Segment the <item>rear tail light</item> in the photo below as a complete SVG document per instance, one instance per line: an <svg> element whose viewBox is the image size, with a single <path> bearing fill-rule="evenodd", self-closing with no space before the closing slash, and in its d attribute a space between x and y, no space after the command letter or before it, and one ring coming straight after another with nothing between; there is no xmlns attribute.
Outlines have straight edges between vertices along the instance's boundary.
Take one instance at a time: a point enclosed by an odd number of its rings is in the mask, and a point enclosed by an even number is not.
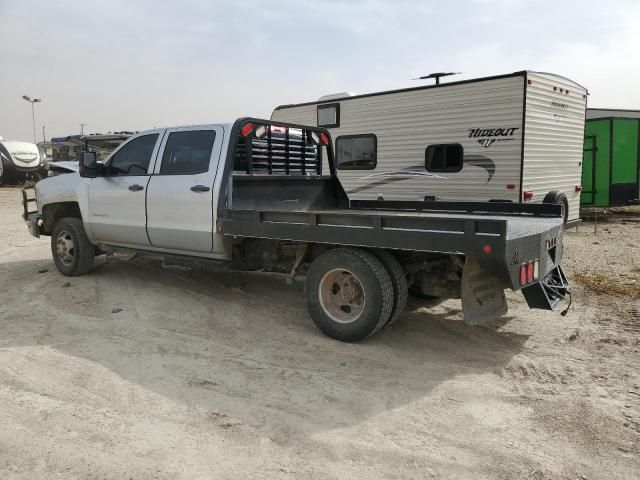
<svg viewBox="0 0 640 480"><path fill-rule="evenodd" d="M506 188L510 190L514 190L516 187L516 185L514 184L508 184L507 183Z"/></svg>
<svg viewBox="0 0 640 480"><path fill-rule="evenodd" d="M262 125L255 130L255 134L256 138L262 138L265 134L267 130L266 126Z"/></svg>
<svg viewBox="0 0 640 480"><path fill-rule="evenodd" d="M248 123L244 125L241 130L242 135L246 137L247 136L253 131L254 127L253 123Z"/></svg>
<svg viewBox="0 0 640 480"><path fill-rule="evenodd" d="M526 280L527 278L527 268L526 264L522 264L520 267L520 272L519 276L520 284L523 285L528 282Z"/></svg>
<svg viewBox="0 0 640 480"><path fill-rule="evenodd" d="M539 262L537 259L522 264L520 265L519 279L521 286L538 280L539 276Z"/></svg>
<svg viewBox="0 0 640 480"><path fill-rule="evenodd" d="M534 195L534 192L532 191L528 191L528 190L523 192L523 199L524 201L528 201L532 199Z"/></svg>
<svg viewBox="0 0 640 480"><path fill-rule="evenodd" d="M575 188L575 192L581 192L582 190L582 186L580 185L576 185Z"/></svg>
<svg viewBox="0 0 640 480"><path fill-rule="evenodd" d="M325 145L328 145L329 143L329 139L328 135L323 132L321 132L320 135L320 142Z"/></svg>

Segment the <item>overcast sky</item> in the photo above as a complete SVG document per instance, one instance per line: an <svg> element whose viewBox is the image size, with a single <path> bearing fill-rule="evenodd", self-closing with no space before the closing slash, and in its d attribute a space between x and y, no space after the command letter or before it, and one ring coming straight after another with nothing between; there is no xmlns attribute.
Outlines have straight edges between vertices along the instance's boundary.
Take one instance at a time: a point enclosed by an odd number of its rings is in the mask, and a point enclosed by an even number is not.
<svg viewBox="0 0 640 480"><path fill-rule="evenodd" d="M25 94L44 99L35 107L39 141L45 124L48 137L79 133L81 121L87 124L86 131L140 130L159 126L226 121L242 115L269 116L275 105L316 99L322 94L344 91L362 92L421 85L410 78L436 71L461 71L460 79L531 69L566 75L590 89L589 106L640 109L640 1L636 0L552 0L426 0L418 1L344 0L217 1L213 0L149 1L122 0L94 1L0 0L0 137L29 140L33 138L30 106L20 97Z"/></svg>

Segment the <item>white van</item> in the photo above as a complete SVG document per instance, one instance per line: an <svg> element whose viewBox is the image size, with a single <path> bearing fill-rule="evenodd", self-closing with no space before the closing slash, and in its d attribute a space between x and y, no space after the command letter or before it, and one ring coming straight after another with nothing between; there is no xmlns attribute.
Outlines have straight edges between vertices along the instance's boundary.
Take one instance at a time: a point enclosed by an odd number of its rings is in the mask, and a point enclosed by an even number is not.
<svg viewBox="0 0 640 480"><path fill-rule="evenodd" d="M566 224L579 222L582 156L587 90L576 82L555 74L527 71L522 71L504 75L360 95L342 94L326 96L314 102L278 106L272 113L272 120L325 127L331 131L339 177L354 207L373 202L396 202L455 201L540 202L564 204Z"/></svg>

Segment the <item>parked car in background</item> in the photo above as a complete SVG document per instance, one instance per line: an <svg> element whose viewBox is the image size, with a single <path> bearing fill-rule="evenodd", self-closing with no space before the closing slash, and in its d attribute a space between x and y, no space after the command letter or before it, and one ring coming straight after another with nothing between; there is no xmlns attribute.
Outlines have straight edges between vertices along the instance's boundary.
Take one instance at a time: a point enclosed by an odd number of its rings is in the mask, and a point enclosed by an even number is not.
<svg viewBox="0 0 640 480"><path fill-rule="evenodd" d="M0 184L21 183L32 178L39 179L44 176L43 161L43 156L38 148L35 144L27 142L9 140L5 140L0 136Z"/></svg>
<svg viewBox="0 0 640 480"><path fill-rule="evenodd" d="M45 168L48 172L48 176L55 176L60 174L73 173L78 171L78 159L82 152L90 151L95 152L98 161L102 161L107 158L109 154L123 142L131 136L135 132L123 131L106 134L73 135L61 137L55 137L51 139L51 155L48 156Z"/></svg>

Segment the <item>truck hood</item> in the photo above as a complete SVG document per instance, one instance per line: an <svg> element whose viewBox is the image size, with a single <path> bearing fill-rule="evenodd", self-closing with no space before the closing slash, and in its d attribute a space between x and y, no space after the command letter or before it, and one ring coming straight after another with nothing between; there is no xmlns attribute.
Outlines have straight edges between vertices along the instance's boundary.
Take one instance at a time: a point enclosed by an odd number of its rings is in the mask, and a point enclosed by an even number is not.
<svg viewBox="0 0 640 480"><path fill-rule="evenodd" d="M14 141L4 141L0 143L0 154L11 160L16 167L29 168L38 167L41 162L41 156L37 146L34 144L26 142Z"/></svg>
<svg viewBox="0 0 640 480"><path fill-rule="evenodd" d="M45 167L47 170L54 171L60 173L75 173L79 171L79 163L74 161L60 161L56 162L48 162Z"/></svg>

